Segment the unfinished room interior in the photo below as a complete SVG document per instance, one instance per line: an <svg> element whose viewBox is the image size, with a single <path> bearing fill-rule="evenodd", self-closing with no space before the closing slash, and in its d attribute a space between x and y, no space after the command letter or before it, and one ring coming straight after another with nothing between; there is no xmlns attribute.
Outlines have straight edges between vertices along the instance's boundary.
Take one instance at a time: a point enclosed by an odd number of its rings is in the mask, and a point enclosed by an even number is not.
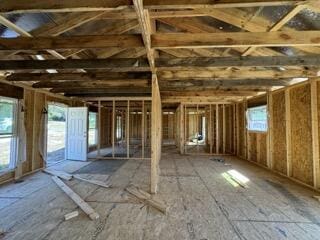
<svg viewBox="0 0 320 240"><path fill-rule="evenodd" d="M275 239L320 240L320 0L109 0L0 0L0 239L33 240L43 239L124 240L174 240L236 240Z"/></svg>

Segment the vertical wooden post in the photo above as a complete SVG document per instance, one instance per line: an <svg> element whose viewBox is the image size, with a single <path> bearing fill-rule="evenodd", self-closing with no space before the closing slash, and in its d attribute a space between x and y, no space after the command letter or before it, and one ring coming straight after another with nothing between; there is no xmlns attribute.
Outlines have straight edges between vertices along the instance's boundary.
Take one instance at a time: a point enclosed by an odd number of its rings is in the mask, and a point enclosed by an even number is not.
<svg viewBox="0 0 320 240"><path fill-rule="evenodd" d="M160 121L162 115L162 111L160 94L158 82L157 77L154 73L152 76L152 103L151 126L151 139L152 143L151 148L151 193L155 193L157 192L159 176L159 162L161 158L161 146L162 138L161 140L162 128L162 121Z"/></svg>
<svg viewBox="0 0 320 240"><path fill-rule="evenodd" d="M247 118L246 114L247 110L247 100L245 99L243 104L244 106L244 122L243 120L244 128L244 134L243 132L245 140L244 141L245 144L244 149L244 154L245 154L244 158L247 159L248 155L248 139L247 122Z"/></svg>
<svg viewBox="0 0 320 240"><path fill-rule="evenodd" d="M292 169L291 148L291 118L290 99L290 89L286 89L285 92L285 107L286 115L286 134L287 152L287 176L291 177L292 175Z"/></svg>
<svg viewBox="0 0 320 240"><path fill-rule="evenodd" d="M98 157L101 157L101 101L98 101L98 144L97 148L98 146L97 153Z"/></svg>
<svg viewBox="0 0 320 240"><path fill-rule="evenodd" d="M237 129L236 137L237 141L236 139L237 143L236 151L238 158L240 154L240 141L239 143L240 135L240 131L239 127L240 127L239 117L240 113L239 108L239 104L240 104L242 103L238 103L237 105L236 103L236 119L237 117L236 121L237 119L236 123Z"/></svg>
<svg viewBox="0 0 320 240"><path fill-rule="evenodd" d="M198 141L199 131L200 133L199 129L200 131L199 126L199 116L198 103L196 106L196 112L197 110L196 115L196 122L197 136L196 142L197 146L196 149L197 147L197 154L199 151L199 146Z"/></svg>
<svg viewBox="0 0 320 240"><path fill-rule="evenodd" d="M142 102L142 115L141 130L141 135L142 151L142 158L144 158L144 154L145 142L145 135L144 137L145 129L144 131L145 127L145 108L144 99Z"/></svg>
<svg viewBox="0 0 320 240"><path fill-rule="evenodd" d="M226 152L226 108L225 104L221 105L223 106L223 154L227 153Z"/></svg>
<svg viewBox="0 0 320 240"><path fill-rule="evenodd" d="M313 162L313 171L314 183L314 187L318 189L320 186L320 173L319 152L319 132L318 111L318 94L320 94L320 93L318 93L317 79L313 79L310 81L311 89L311 104L312 124L312 142Z"/></svg>
<svg viewBox="0 0 320 240"><path fill-rule="evenodd" d="M208 136L210 148L210 154L212 154L213 144L212 146L213 141L212 124L212 106L210 103L209 116L209 122L208 126L209 130L208 128L209 132L208 130Z"/></svg>
<svg viewBox="0 0 320 240"><path fill-rule="evenodd" d="M236 155L237 147L237 118L236 113L237 115L236 110L236 104L233 104L233 130L234 128L233 135L233 151L232 153Z"/></svg>
<svg viewBox="0 0 320 240"><path fill-rule="evenodd" d="M127 149L127 158L131 157L130 156L130 102L128 99L127 104L127 123L126 133Z"/></svg>
<svg viewBox="0 0 320 240"><path fill-rule="evenodd" d="M184 105L184 141L183 146L184 150L183 150L186 155L187 151L187 147L186 143L188 140L187 124L188 122L189 124L189 116L186 114L188 114L187 111L187 107L188 106Z"/></svg>
<svg viewBox="0 0 320 240"><path fill-rule="evenodd" d="M219 124L220 120L219 122L219 106L220 105L216 104L216 154L219 154L220 139L219 138L220 133Z"/></svg>
<svg viewBox="0 0 320 240"><path fill-rule="evenodd" d="M184 112L184 106L182 103L180 106L180 140L179 138L180 142L180 154L184 154L184 148L185 140L184 142L185 138L185 134L184 121L185 121L184 114L185 110Z"/></svg>
<svg viewBox="0 0 320 240"><path fill-rule="evenodd" d="M267 166L271 169L273 169L273 134L273 106L272 92L268 92L267 98L268 112L268 121L267 140Z"/></svg>
<svg viewBox="0 0 320 240"><path fill-rule="evenodd" d="M113 100L112 116L112 156L114 159L115 155L115 100Z"/></svg>

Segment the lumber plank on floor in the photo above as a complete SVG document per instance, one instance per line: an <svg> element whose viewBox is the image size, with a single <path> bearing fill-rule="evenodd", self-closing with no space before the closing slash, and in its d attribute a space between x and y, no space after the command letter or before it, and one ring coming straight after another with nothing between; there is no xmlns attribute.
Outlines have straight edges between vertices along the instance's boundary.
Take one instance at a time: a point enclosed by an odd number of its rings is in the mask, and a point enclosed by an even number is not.
<svg viewBox="0 0 320 240"><path fill-rule="evenodd" d="M53 175L52 179L72 200L91 218L89 219L95 220L99 218L99 214L89 205L78 195L61 180L58 177L54 176Z"/></svg>

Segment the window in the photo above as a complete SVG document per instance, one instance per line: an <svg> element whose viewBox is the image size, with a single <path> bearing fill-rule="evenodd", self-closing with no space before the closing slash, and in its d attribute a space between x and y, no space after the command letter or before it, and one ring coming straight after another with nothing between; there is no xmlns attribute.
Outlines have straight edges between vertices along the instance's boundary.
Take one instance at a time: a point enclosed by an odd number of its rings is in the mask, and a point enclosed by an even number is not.
<svg viewBox="0 0 320 240"><path fill-rule="evenodd" d="M16 153L17 127L16 118L17 104L18 104L17 100L8 98L0 97L0 171L7 169L11 169L14 168L16 160Z"/></svg>
<svg viewBox="0 0 320 240"><path fill-rule="evenodd" d="M97 144L97 113L93 112L89 112L89 146L92 146Z"/></svg>
<svg viewBox="0 0 320 240"><path fill-rule="evenodd" d="M264 106L254 107L248 109L247 112L247 127L249 131L257 131L266 132L267 130L267 107L265 104Z"/></svg>

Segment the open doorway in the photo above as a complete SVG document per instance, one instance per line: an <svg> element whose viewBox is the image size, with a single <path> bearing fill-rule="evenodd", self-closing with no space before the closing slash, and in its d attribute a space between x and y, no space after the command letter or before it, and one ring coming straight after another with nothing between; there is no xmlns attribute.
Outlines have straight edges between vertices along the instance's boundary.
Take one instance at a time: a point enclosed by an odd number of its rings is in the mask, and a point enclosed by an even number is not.
<svg viewBox="0 0 320 240"><path fill-rule="evenodd" d="M48 112L47 135L47 164L48 166L65 160L66 158L65 154L67 135L67 130L66 126L67 120L67 106L62 104L48 103Z"/></svg>
<svg viewBox="0 0 320 240"><path fill-rule="evenodd" d="M18 100L4 97L0 97L0 172L6 171L14 168L16 161L16 154L17 132L17 110Z"/></svg>

